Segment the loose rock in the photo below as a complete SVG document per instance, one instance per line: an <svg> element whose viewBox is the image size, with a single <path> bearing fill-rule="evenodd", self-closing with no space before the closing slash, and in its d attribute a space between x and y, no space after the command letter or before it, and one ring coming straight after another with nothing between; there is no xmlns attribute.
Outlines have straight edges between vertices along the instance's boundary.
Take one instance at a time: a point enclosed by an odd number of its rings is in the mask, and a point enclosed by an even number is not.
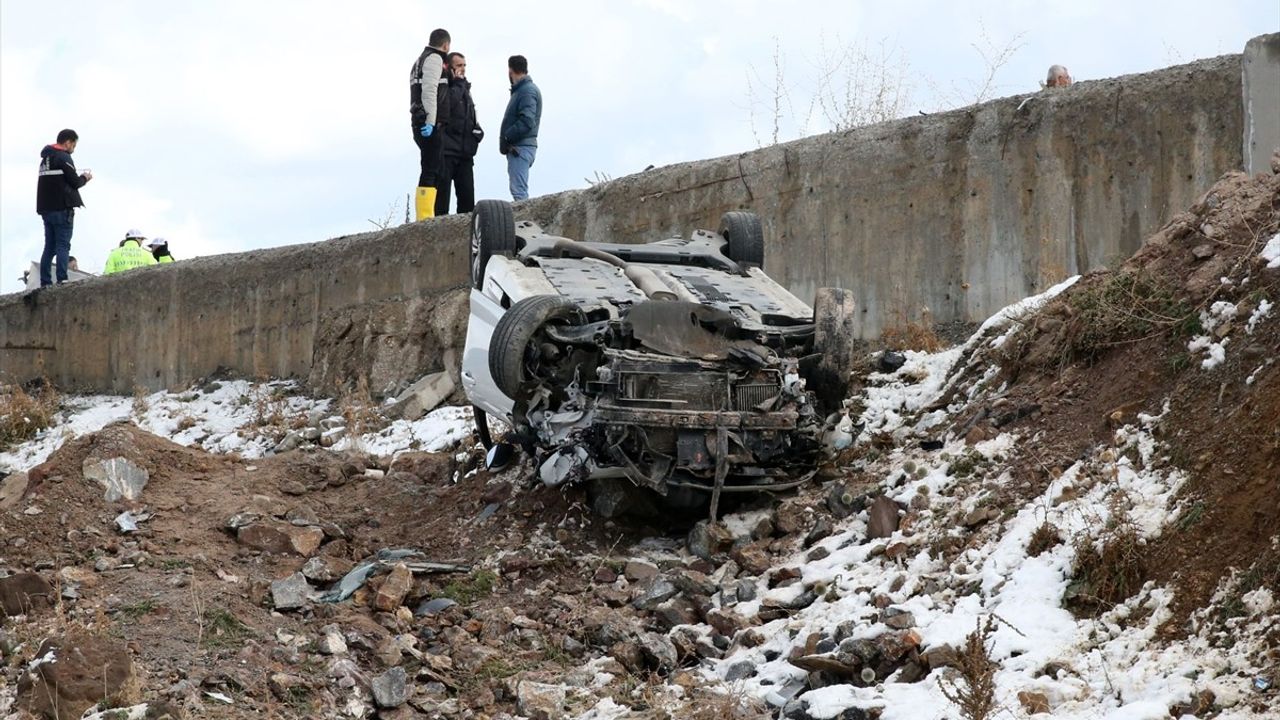
<svg viewBox="0 0 1280 720"><path fill-rule="evenodd" d="M129 500L138 500L149 478L149 472L123 457L115 457L105 460L97 460L86 458L82 465L84 479L99 483L105 489L104 498L107 502L115 502L122 499Z"/></svg>
<svg viewBox="0 0 1280 720"><path fill-rule="evenodd" d="M55 599L55 592L51 584L42 577L34 573L20 573L0 579L0 608L5 616L25 615L35 611L51 607Z"/></svg>
<svg viewBox="0 0 1280 720"><path fill-rule="evenodd" d="M397 563L379 588L374 598L374 605L377 609L387 612L393 611L402 604L406 596L413 586L412 574L404 563Z"/></svg>
<svg viewBox="0 0 1280 720"><path fill-rule="evenodd" d="M270 588L274 607L278 610L286 610L302 608L306 605L310 592L310 588L304 575L298 571L283 579L273 581Z"/></svg>
<svg viewBox="0 0 1280 720"><path fill-rule="evenodd" d="M539 683L525 680L518 683L516 690L517 702L520 713L534 720L556 720L565 717L564 707L566 700L566 690L564 686Z"/></svg>
<svg viewBox="0 0 1280 720"><path fill-rule="evenodd" d="M87 709L101 701L115 707L132 705L140 699L140 688L132 661L125 648L108 639L76 631L66 636L45 640L38 649L28 671L22 674L17 686L17 706L49 720L71 720L80 718Z"/></svg>
<svg viewBox="0 0 1280 720"><path fill-rule="evenodd" d="M407 673L402 667L394 667L373 678L370 687L376 704L381 708L393 708L404 704L408 699Z"/></svg>

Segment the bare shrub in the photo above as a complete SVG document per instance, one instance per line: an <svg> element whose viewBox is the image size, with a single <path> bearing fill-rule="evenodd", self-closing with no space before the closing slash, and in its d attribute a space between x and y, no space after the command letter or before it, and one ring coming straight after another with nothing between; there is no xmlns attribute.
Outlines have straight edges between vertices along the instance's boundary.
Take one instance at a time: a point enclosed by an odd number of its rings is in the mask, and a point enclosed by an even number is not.
<svg viewBox="0 0 1280 720"><path fill-rule="evenodd" d="M767 80L753 64L748 66L747 91L752 131L758 145L775 144L791 136L802 137L818 132L838 132L902 117L910 100L911 90L908 80L909 64L900 49L882 42L875 48L856 42L846 42L837 37L833 45L823 36L820 40L818 58L809 61L814 75L787 71L787 57L781 51L778 37L774 38L771 77ZM760 117L767 126L767 143L761 139Z"/></svg>
<svg viewBox="0 0 1280 720"><path fill-rule="evenodd" d="M875 50L861 43L844 43L837 38L836 47L829 49L823 37L819 42L822 54L818 65L819 75L812 105L816 104L829 130L838 132L902 117L912 93L908 82L909 64L900 49L881 42Z"/></svg>
<svg viewBox="0 0 1280 720"><path fill-rule="evenodd" d="M772 717L762 702L748 695L742 687L734 686L728 692L720 693L707 690L695 692L688 704L676 716L696 720L765 720Z"/></svg>
<svg viewBox="0 0 1280 720"><path fill-rule="evenodd" d="M366 219L369 223L379 230L387 230L396 225L395 219L401 208L401 204L399 200L389 203L383 216L376 219L372 218ZM404 216L404 223L409 223L409 216L410 199L407 194L403 202Z"/></svg>
<svg viewBox="0 0 1280 720"><path fill-rule="evenodd" d="M1070 604L1078 610L1105 610L1126 600L1141 588L1146 572L1141 550L1142 544L1137 528L1122 511L1115 514L1113 522L1100 538L1084 537L1075 542L1076 558L1073 570L1073 582L1068 586L1067 597ZM1115 501L1112 508L1119 508L1121 501Z"/></svg>
<svg viewBox="0 0 1280 720"><path fill-rule="evenodd" d="M45 382L34 395L28 393L19 386L13 385L0 385L0 452L28 440L51 425L59 404L58 394L49 383Z"/></svg>
<svg viewBox="0 0 1280 720"><path fill-rule="evenodd" d="M944 109L952 109L981 103L994 98L1001 86L995 81L1000 72L1023 46L1024 31L1017 33L1007 42L1001 44L991 38L983 22L979 20L978 40L970 45L982 60L982 66L977 79L969 79L952 83L950 88L942 88L932 81L928 83Z"/></svg>
<svg viewBox="0 0 1280 720"><path fill-rule="evenodd" d="M1028 557L1035 557L1063 543L1058 528L1045 520L1033 533L1028 543L1027 551Z"/></svg>
<svg viewBox="0 0 1280 720"><path fill-rule="evenodd" d="M995 673L999 665L990 658L989 639L995 628L996 619L989 615L985 622L979 621L974 631L967 636L964 644L960 649L959 658L954 670L940 681L939 688L943 695L960 710L961 716L967 720L985 720L993 715L998 708L995 696Z"/></svg>
<svg viewBox="0 0 1280 720"><path fill-rule="evenodd" d="M150 410L149 397L149 393L146 388L136 384L133 389L133 397L131 405L131 412L133 416L138 417L146 414Z"/></svg>
<svg viewBox="0 0 1280 720"><path fill-rule="evenodd" d="M921 309L919 320L907 320L901 312L895 312L895 321L881 332L880 339L886 347L902 350L910 350L924 352L936 352L946 347L946 343L936 334L930 309L926 307Z"/></svg>
<svg viewBox="0 0 1280 720"><path fill-rule="evenodd" d="M1166 283L1146 273L1129 271L1114 272L1070 295L1067 301L1072 312L1066 331L1068 359L1095 360L1116 346L1153 337L1169 331L1190 335L1200 330L1197 309L1178 299Z"/></svg>
<svg viewBox="0 0 1280 720"><path fill-rule="evenodd" d="M385 417L381 412L377 403L371 398L367 377L359 376L354 387L338 386L338 404L339 412L343 418L349 435L356 436L380 429L387 423Z"/></svg>
<svg viewBox="0 0 1280 720"><path fill-rule="evenodd" d="M842 40L838 35L832 43L820 34L817 57L805 58L809 67L790 65L775 36L771 59L771 72L762 72L754 63L747 66L747 102L752 132L759 146L772 145L782 141L823 132L840 132L906 116L913 97L912 77L923 78L940 108L949 109L991 100L999 90L998 75L1022 46L1022 32L1003 45L991 38L982 25L978 41L971 44L983 63L976 79L953 83L948 89L912 70L903 49L882 40L879 44Z"/></svg>

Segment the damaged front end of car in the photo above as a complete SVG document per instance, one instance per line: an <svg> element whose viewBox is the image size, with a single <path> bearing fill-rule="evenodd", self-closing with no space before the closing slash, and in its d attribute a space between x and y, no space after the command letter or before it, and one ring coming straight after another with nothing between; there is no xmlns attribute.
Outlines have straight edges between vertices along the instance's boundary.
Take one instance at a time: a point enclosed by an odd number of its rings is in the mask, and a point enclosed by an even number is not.
<svg viewBox="0 0 1280 720"><path fill-rule="evenodd" d="M646 300L629 307L620 318L594 321L580 312L553 313L524 346L521 384L514 389L516 435L532 439L544 453L538 472L541 480L551 486L582 480L622 477L686 507L710 501L714 513L721 492L782 490L801 483L817 452L822 422L800 375L798 356L787 352L805 348L812 326L777 327L763 333L748 330L729 312L701 304L672 300ZM529 305L561 305L555 300L528 298ZM512 375L500 366L494 376Z"/></svg>

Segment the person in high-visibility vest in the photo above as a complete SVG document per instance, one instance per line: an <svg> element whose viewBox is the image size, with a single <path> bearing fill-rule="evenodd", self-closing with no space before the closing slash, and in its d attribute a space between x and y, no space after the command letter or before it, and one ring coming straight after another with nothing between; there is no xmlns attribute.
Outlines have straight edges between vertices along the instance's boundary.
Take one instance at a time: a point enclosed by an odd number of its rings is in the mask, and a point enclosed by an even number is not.
<svg viewBox="0 0 1280 720"><path fill-rule="evenodd" d="M156 260L149 251L142 247L141 243L146 239L139 230L129 230L120 245L109 254L104 271L104 275L109 275L141 267L158 264Z"/></svg>
<svg viewBox="0 0 1280 720"><path fill-rule="evenodd" d="M146 246L151 252L156 261L161 264L174 262L174 258L169 251L167 240L161 237L156 237L149 241Z"/></svg>

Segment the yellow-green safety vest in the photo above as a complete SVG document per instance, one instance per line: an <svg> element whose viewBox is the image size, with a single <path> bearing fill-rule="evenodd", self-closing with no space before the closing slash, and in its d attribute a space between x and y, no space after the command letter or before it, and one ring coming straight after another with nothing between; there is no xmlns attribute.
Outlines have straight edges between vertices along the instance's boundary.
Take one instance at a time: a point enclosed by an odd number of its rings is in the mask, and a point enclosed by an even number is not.
<svg viewBox="0 0 1280 720"><path fill-rule="evenodd" d="M104 271L104 275L109 275L145 266L157 264L157 262L150 252L142 248L136 240L126 240L125 244L112 250L108 257Z"/></svg>

